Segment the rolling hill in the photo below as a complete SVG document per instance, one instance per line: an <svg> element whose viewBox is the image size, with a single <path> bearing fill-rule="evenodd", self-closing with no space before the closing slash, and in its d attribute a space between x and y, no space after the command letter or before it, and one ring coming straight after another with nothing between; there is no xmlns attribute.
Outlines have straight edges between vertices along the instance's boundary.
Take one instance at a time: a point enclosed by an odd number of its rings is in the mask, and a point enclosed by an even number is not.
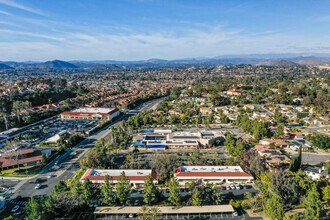
<svg viewBox="0 0 330 220"><path fill-rule="evenodd" d="M75 65L68 62L63 61L59 60L54 60L52 61L48 61L43 63L35 64L35 68L46 69L62 69L75 68L79 68L79 67Z"/></svg>
<svg viewBox="0 0 330 220"><path fill-rule="evenodd" d="M279 66L286 67L295 66L299 66L300 64L290 61L286 60L277 60L273 61L270 61L262 62L256 65L272 66Z"/></svg>
<svg viewBox="0 0 330 220"><path fill-rule="evenodd" d="M0 63L0 70L10 69L14 69L13 68L5 64Z"/></svg>

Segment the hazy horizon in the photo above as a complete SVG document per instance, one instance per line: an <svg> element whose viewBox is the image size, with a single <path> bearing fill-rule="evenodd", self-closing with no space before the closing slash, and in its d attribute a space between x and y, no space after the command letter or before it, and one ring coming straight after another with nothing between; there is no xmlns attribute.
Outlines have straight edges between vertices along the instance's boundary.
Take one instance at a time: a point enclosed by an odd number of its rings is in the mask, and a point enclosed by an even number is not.
<svg viewBox="0 0 330 220"><path fill-rule="evenodd" d="M153 59L164 59L169 60L202 57L212 58L218 56L243 56L249 54L283 54L294 53L301 54L330 53L329 25L330 19L329 11L330 1L318 1L317 5L313 1L302 0L286 1L282 0L276 1L203 1L199 0L182 2L178 1L138 0L108 1L80 1L76 0L68 1L60 0L56 1L0 0L0 51L6 51L0 54L0 60L7 61L43 61L59 59L68 61L73 60L108 60L131 61Z"/></svg>

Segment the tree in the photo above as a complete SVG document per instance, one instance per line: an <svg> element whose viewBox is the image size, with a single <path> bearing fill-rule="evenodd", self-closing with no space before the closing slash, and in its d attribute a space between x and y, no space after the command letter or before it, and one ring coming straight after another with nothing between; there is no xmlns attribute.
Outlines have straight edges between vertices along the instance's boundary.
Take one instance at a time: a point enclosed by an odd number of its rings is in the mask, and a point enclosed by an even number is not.
<svg viewBox="0 0 330 220"><path fill-rule="evenodd" d="M180 206L181 202L181 198L180 194L179 183L177 179L173 177L169 182L168 184L169 186L169 193L170 195L168 199L169 202L173 204L172 205L176 206Z"/></svg>
<svg viewBox="0 0 330 220"><path fill-rule="evenodd" d="M326 200L327 205L330 206L330 184L328 184L323 188L322 192L323 196L322 198L325 202Z"/></svg>
<svg viewBox="0 0 330 220"><path fill-rule="evenodd" d="M301 144L299 148L298 155L296 157L292 158L292 159L289 166L289 170L292 172L296 172L301 168L302 154L301 156L302 152L302 147Z"/></svg>
<svg viewBox="0 0 330 220"><path fill-rule="evenodd" d="M283 209L281 198L276 194L274 195L266 201L266 203L264 209L265 214L273 220L280 220L283 218L284 214L284 207Z"/></svg>
<svg viewBox="0 0 330 220"><path fill-rule="evenodd" d="M261 196L256 196L252 199L248 200L249 204L250 208L251 206L252 212L255 212L260 206L261 208L262 203L262 199Z"/></svg>
<svg viewBox="0 0 330 220"><path fill-rule="evenodd" d="M312 219L310 220L316 219L314 220L319 219L320 211L322 206L321 201L319 197L319 195L316 184L313 184L311 190L310 188L307 192L307 194L304 198L304 200L303 204L305 208L304 215L306 220L307 219Z"/></svg>
<svg viewBox="0 0 330 220"><path fill-rule="evenodd" d="M150 209L148 207L144 206L140 208L138 213L137 214L139 215L139 219L142 220L148 220L149 218L150 213Z"/></svg>
<svg viewBox="0 0 330 220"><path fill-rule="evenodd" d="M18 168L18 170L20 170L19 155L17 140L13 139L15 140L7 141L4 149L4 150L10 157L14 157L16 161Z"/></svg>
<svg viewBox="0 0 330 220"><path fill-rule="evenodd" d="M54 201L54 207L62 211L67 215L71 213L73 209L79 206L80 202L72 193L68 192L62 192L57 195Z"/></svg>
<svg viewBox="0 0 330 220"><path fill-rule="evenodd" d="M101 187L101 193L103 197L102 200L101 200L104 205L113 205L115 203L116 197L116 196L113 190L113 186L111 184L109 180L110 179L109 175L106 175L104 179L104 182Z"/></svg>
<svg viewBox="0 0 330 220"><path fill-rule="evenodd" d="M172 155L174 154L170 155L158 155L152 162L152 167L156 169L159 180L162 182L166 180L170 179L171 175L173 172L173 167L175 166L177 158L176 159L176 155Z"/></svg>
<svg viewBox="0 0 330 220"><path fill-rule="evenodd" d="M124 171L123 171L120 176L118 181L115 187L115 188L117 192L117 198L119 202L120 205L125 205L123 204L127 203L129 197L131 193L130 184L129 180L126 178L125 173Z"/></svg>
<svg viewBox="0 0 330 220"><path fill-rule="evenodd" d="M211 188L209 195L206 196L209 197L211 202L212 202L217 205L220 205L221 204L223 200L222 198L222 194L220 188L215 185Z"/></svg>
<svg viewBox="0 0 330 220"><path fill-rule="evenodd" d="M52 196L54 196L54 197L58 194L62 192L68 191L69 189L66 183L64 183L66 182L62 180L60 181L55 185L53 190L52 192Z"/></svg>
<svg viewBox="0 0 330 220"><path fill-rule="evenodd" d="M38 201L32 197L28 202L25 208L26 214L26 219L29 220L39 220L43 219L44 212L42 204L43 204L43 201L41 200L45 200L43 198Z"/></svg>
<svg viewBox="0 0 330 220"><path fill-rule="evenodd" d="M82 191L81 199L83 204L88 205L89 205L94 197L94 192L93 185L89 179L87 178L86 178L83 183L81 187Z"/></svg>
<svg viewBox="0 0 330 220"><path fill-rule="evenodd" d="M143 193L144 191L144 202L149 205L153 204L157 199L156 195L157 193L157 189L154 183L153 182L153 177L150 175L148 175L146 180L145 181L144 188Z"/></svg>
<svg viewBox="0 0 330 220"><path fill-rule="evenodd" d="M20 112L23 110L24 102L18 101L14 101L16 102L13 102L12 110L14 111L17 117L19 124L20 122Z"/></svg>
<svg viewBox="0 0 330 220"><path fill-rule="evenodd" d="M201 193L199 190L195 190L195 192L192 197L192 205L197 206L198 206L202 205L203 201Z"/></svg>
<svg viewBox="0 0 330 220"><path fill-rule="evenodd" d="M7 98L0 98L0 114L3 118L5 122L6 131L7 130L9 129L8 124L8 115L12 114L11 113L11 108L12 106L9 99Z"/></svg>
<svg viewBox="0 0 330 220"><path fill-rule="evenodd" d="M297 203L299 200L299 186L293 181L291 176L289 175L288 171L282 170L278 170L276 171L271 173L270 177L271 181L271 185L274 192L279 194L278 195L282 198L284 204L288 205L291 204Z"/></svg>
<svg viewBox="0 0 330 220"><path fill-rule="evenodd" d="M46 165L48 161L49 157L47 153L46 154L42 154L42 157L40 162L42 165Z"/></svg>
<svg viewBox="0 0 330 220"><path fill-rule="evenodd" d="M159 218L160 213L161 215L161 210L157 207L152 207L150 210L151 220L158 220Z"/></svg>

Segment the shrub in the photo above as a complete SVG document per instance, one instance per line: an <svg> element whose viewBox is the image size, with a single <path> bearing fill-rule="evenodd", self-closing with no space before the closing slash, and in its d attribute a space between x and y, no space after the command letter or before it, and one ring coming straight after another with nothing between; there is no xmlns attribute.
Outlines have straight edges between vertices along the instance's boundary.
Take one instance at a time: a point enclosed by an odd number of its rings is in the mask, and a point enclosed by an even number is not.
<svg viewBox="0 0 330 220"><path fill-rule="evenodd" d="M249 209L250 207L248 201L244 200L241 202L241 207L244 209Z"/></svg>

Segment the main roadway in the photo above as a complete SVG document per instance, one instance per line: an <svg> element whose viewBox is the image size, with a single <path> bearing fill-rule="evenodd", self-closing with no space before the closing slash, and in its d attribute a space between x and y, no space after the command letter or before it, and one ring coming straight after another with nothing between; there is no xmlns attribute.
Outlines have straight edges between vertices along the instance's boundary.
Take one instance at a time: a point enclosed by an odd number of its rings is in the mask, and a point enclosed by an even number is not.
<svg viewBox="0 0 330 220"><path fill-rule="evenodd" d="M32 197L44 195L46 196L50 195L53 188L54 188L55 184L62 180L62 182L74 176L75 172L80 169L80 161L85 157L86 153L92 149L97 141L108 136L111 132L111 126L118 127L123 120L127 120L129 117L134 116L140 113L140 112L156 108L159 103L165 98L163 97L146 102L137 107L133 110L127 110L123 116L117 120L113 122L105 128L93 135L87 138L81 143L72 149L69 157L63 162L61 164L52 166L41 174L39 174L31 178L23 179L25 180L6 179L4 180L5 184L10 185L15 185L11 195L10 199L14 199L18 196L25 197ZM39 189L35 189L37 179L41 180L42 187Z"/></svg>

